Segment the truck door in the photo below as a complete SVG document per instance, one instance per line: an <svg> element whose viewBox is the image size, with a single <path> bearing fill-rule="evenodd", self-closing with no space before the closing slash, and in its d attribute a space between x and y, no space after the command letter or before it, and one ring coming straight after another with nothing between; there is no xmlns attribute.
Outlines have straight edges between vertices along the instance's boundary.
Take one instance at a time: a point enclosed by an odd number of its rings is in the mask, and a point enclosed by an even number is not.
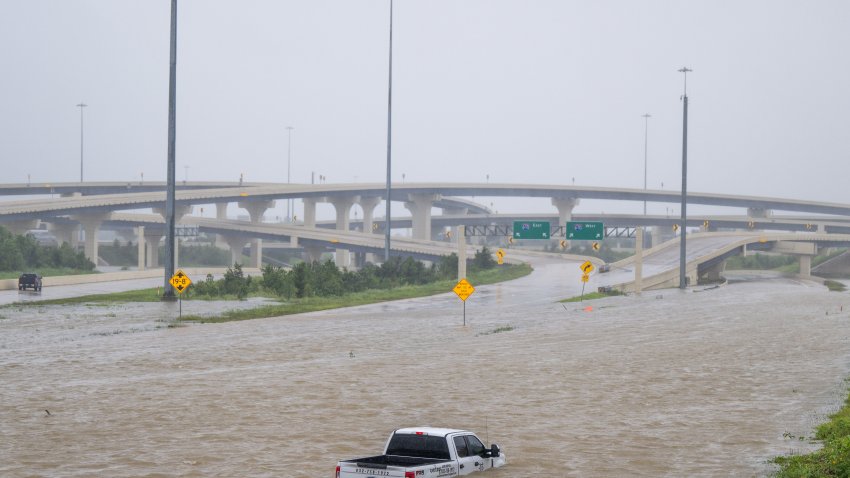
<svg viewBox="0 0 850 478"><path fill-rule="evenodd" d="M473 436L454 436L454 442L457 453L458 459L459 475L467 475L477 471L481 471L489 467L489 460L485 464L485 459L478 455L484 452L484 445ZM474 454L470 448L470 438L477 442L481 449L478 454Z"/></svg>

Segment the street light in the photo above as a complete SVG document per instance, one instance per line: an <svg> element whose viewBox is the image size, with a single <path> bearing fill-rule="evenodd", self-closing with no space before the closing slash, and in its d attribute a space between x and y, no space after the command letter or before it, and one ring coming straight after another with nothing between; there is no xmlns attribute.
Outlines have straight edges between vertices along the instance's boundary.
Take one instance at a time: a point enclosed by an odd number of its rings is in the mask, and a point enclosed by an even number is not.
<svg viewBox="0 0 850 478"><path fill-rule="evenodd" d="M84 139L83 131L84 127L83 112L83 108L88 107L85 103L82 102L76 105L76 106L80 108L80 169L80 182L83 183L83 137Z"/></svg>
<svg viewBox="0 0 850 478"><path fill-rule="evenodd" d="M652 116L647 113L641 116L645 118L645 138L644 171L644 190L646 193L647 187L647 162L648 140L648 119ZM646 200L644 200L644 205L643 211L645 217L647 213Z"/></svg>
<svg viewBox="0 0 850 478"><path fill-rule="evenodd" d="M291 142L292 132L295 128L291 126L287 126L286 128L288 131L288 146L287 169L287 185L291 184ZM287 221L291 222L292 214L292 198L288 199L287 212Z"/></svg>
<svg viewBox="0 0 850 478"><path fill-rule="evenodd" d="M692 71L690 68L684 67L679 70L684 76L684 88L682 97L683 103L683 131L682 154L682 179L681 202L681 222L680 259L680 282L679 286L681 290L687 287L685 274L686 258L686 227L687 185L687 130L688 108L688 99L686 89L686 84L687 73Z"/></svg>
<svg viewBox="0 0 850 478"><path fill-rule="evenodd" d="M384 258L387 263L390 257L391 233L391 154L392 150L391 143L392 136L391 132L392 122L392 37L393 15L393 0L390 1L389 44L388 86L387 147L386 178L386 193L385 244L385 251Z"/></svg>

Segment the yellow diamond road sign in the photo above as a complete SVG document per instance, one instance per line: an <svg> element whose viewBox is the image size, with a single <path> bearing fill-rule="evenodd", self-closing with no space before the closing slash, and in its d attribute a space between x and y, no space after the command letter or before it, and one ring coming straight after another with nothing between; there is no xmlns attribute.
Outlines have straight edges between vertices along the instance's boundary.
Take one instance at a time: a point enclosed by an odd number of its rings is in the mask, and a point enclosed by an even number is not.
<svg viewBox="0 0 850 478"><path fill-rule="evenodd" d="M592 263L588 260L583 263L580 267L584 274L588 274L594 270L594 267Z"/></svg>
<svg viewBox="0 0 850 478"><path fill-rule="evenodd" d="M168 282L180 293L184 292L192 282L188 275L185 274L182 270L178 270L172 277Z"/></svg>
<svg viewBox="0 0 850 478"><path fill-rule="evenodd" d="M497 257L502 258L504 258L505 254L505 252L503 249L499 248L496 253Z"/></svg>
<svg viewBox="0 0 850 478"><path fill-rule="evenodd" d="M475 290L471 283L464 278L459 281L453 289L453 290L459 297L459 298L465 302L466 300Z"/></svg>

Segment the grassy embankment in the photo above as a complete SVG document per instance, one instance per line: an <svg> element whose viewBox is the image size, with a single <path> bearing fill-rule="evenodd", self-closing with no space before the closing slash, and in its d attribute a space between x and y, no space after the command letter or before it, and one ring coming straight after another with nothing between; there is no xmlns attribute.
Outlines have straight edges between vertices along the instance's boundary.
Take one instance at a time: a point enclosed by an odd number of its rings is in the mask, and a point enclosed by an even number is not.
<svg viewBox="0 0 850 478"><path fill-rule="evenodd" d="M457 281L445 280L423 285L404 286L383 290L370 290L333 297L309 297L287 300L272 296L282 302L264 305L251 309L226 311L218 316L203 317L199 316L183 316L183 321L206 323L224 322L285 315L347 307L403 299L421 297L450 292ZM155 302L160 300L158 287L133 291L85 296L80 297L12 304L15 306L76 304L87 303ZM475 286L483 285L512 280L529 274L533 271L529 264L518 264L471 273L467 279ZM236 296L197 299L191 300L236 300Z"/></svg>
<svg viewBox="0 0 850 478"><path fill-rule="evenodd" d="M582 301L598 299L614 296L625 295L623 292L616 290L612 290L608 292L591 292L587 293L582 296L577 296L561 300L558 302L563 303L578 302Z"/></svg>
<svg viewBox="0 0 850 478"><path fill-rule="evenodd" d="M823 448L814 452L804 455L786 456L778 457L774 461L781 466L776 478L809 478L832 477L850 477L850 396L848 396L843 407L836 413L830 417L830 421L822 424L816 429L815 438L823 443Z"/></svg>

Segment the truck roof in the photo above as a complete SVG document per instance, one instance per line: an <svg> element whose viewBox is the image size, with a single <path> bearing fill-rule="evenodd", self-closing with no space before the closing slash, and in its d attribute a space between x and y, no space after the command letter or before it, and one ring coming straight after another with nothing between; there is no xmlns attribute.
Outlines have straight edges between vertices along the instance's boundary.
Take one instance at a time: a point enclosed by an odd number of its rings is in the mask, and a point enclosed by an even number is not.
<svg viewBox="0 0 850 478"><path fill-rule="evenodd" d="M395 433L404 434L417 434L417 433L434 436L445 436L456 433L471 433L467 431L459 429L439 428L435 427L412 427L410 428L404 428L396 430Z"/></svg>

